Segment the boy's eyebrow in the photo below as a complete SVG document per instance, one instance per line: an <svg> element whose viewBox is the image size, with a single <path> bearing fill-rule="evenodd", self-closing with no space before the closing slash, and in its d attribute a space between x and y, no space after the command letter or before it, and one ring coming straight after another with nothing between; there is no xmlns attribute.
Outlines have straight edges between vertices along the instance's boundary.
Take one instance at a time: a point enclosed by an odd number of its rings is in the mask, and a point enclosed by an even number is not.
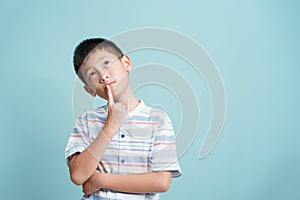
<svg viewBox="0 0 300 200"><path fill-rule="evenodd" d="M85 76L87 72L87 71L93 66L89 66L85 69L84 74Z"/></svg>
<svg viewBox="0 0 300 200"><path fill-rule="evenodd" d="M101 60L107 57L105 56L100 57L97 61L97 63Z"/></svg>

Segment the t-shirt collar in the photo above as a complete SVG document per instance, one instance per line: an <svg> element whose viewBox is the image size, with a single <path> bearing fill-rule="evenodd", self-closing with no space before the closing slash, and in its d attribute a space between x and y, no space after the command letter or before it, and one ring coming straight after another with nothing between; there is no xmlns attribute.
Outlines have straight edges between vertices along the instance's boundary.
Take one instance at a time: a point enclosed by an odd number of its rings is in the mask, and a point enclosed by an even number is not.
<svg viewBox="0 0 300 200"><path fill-rule="evenodd" d="M143 100L139 100L138 99L139 103L133 110L128 113L128 115L129 117L134 115L140 111L141 110L145 108L145 105ZM108 103L105 107L105 111L108 112Z"/></svg>

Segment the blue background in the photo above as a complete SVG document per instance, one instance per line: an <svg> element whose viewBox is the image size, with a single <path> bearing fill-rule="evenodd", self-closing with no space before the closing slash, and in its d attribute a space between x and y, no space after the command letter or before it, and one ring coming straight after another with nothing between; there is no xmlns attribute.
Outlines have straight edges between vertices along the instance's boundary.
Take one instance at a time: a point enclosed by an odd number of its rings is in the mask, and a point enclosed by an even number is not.
<svg viewBox="0 0 300 200"><path fill-rule="evenodd" d="M180 71L183 75L197 91L201 113L201 122L197 136L190 147L180 159L183 176L173 180L170 190L165 194L161 194L161 199L204 199L217 200L242 199L246 200L259 199L300 199L300 106L300 70L299 66L300 38L299 12L300 6L299 1L233 1L140 1L136 0L128 1L15 1L1 0L0 5L1 106L0 175L0 187L1 199L81 199L81 188L70 183L67 166L64 159L64 149L73 124L72 95L75 78L72 63L72 54L75 47L82 39L96 36L109 37L134 28L151 27L166 28L180 32L192 38L205 48L218 67L224 82L227 98L227 112L225 125L220 139L213 151L203 161L198 158L199 149L208 126L210 117L210 99L202 78L194 75L188 67ZM142 64L146 53L153 55L147 62L169 63L168 56L149 51L133 54L133 64ZM139 95L151 104L155 102L165 105L168 101L153 98L148 93L163 89L154 87L138 91ZM176 129L178 129L178 113L166 105ZM166 99L174 97L166 95ZM180 66L173 66L180 70Z"/></svg>

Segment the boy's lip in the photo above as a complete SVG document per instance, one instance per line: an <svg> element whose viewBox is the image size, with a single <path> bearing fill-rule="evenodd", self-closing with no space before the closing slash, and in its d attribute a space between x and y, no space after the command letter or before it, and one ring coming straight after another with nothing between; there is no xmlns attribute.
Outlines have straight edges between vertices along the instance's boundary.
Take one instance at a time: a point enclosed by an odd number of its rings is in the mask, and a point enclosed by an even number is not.
<svg viewBox="0 0 300 200"><path fill-rule="evenodd" d="M117 81L113 81L111 82L110 82L106 84L105 83L105 88L108 84L110 86L116 82Z"/></svg>

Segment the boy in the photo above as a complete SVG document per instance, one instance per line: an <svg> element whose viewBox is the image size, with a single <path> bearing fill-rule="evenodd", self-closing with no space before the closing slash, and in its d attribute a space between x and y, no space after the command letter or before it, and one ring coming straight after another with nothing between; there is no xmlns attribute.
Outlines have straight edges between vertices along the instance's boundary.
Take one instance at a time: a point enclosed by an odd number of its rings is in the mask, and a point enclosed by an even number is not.
<svg viewBox="0 0 300 200"><path fill-rule="evenodd" d="M85 85L84 89L93 96L97 95L108 101L107 105L100 107L95 110L86 110L76 121L65 150L65 157L68 162L71 180L77 185L81 185L85 194L82 199L103 199L107 200L120 199L132 200L153 199L159 199L158 192L166 192L169 188L172 177L177 177L182 174L177 160L175 138L172 124L169 118L163 111L146 106L143 101L136 99L130 86L128 73L132 66L129 56L124 54L113 42L100 38L83 40L76 48L74 54L74 65L76 73Z"/></svg>

